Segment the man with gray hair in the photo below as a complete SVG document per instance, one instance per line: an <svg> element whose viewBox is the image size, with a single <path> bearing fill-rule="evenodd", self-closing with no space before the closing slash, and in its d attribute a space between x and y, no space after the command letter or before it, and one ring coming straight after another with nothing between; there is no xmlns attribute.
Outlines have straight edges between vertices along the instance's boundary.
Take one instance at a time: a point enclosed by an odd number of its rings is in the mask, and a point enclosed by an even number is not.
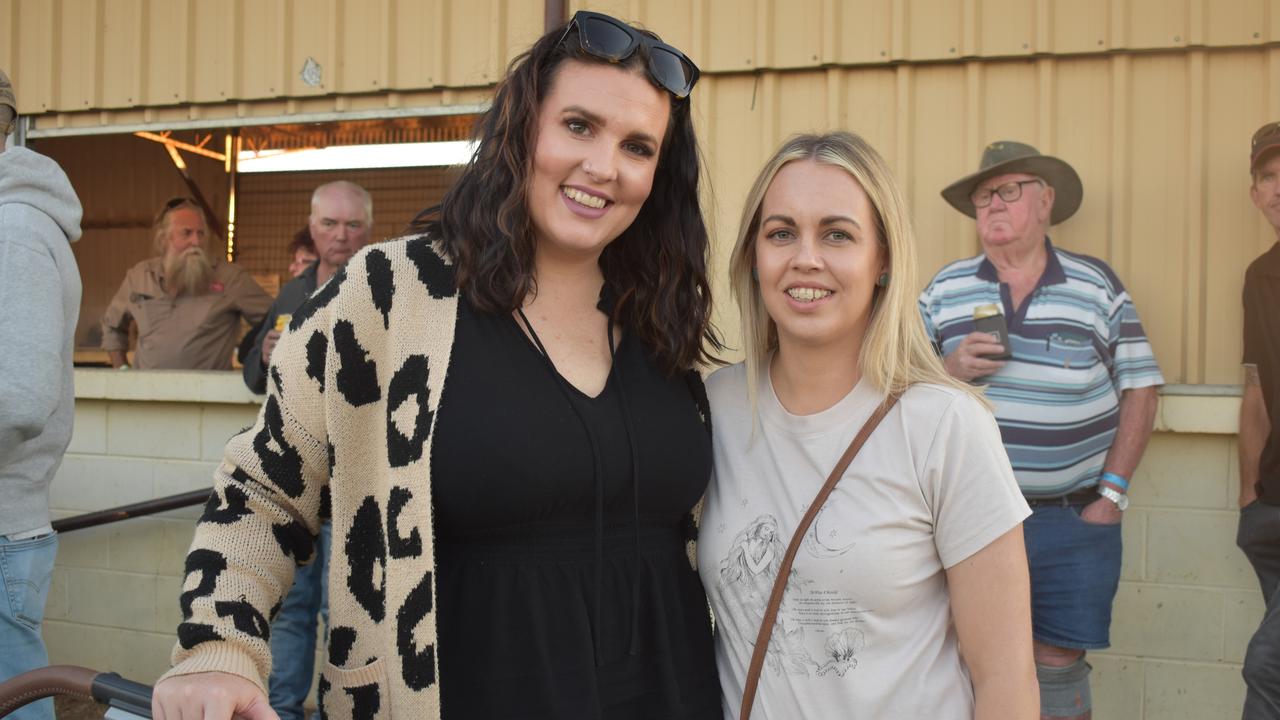
<svg viewBox="0 0 1280 720"><path fill-rule="evenodd" d="M142 261L130 269L102 318L103 345L114 368L127 367L128 330L130 322L137 322L138 340L134 361L140 369L231 369L232 354L237 345L241 317L254 325L262 319L271 303L271 298L244 269L224 260L219 252L211 252L208 246L208 224L203 209L189 198L174 198L165 204L153 223L155 257Z"/></svg>
<svg viewBox="0 0 1280 720"><path fill-rule="evenodd" d="M370 239L373 221L372 200L368 192L358 185L347 181L335 181L320 186L312 193L309 229L318 259L297 277L284 286L269 311L252 350L245 357L243 375L247 386L256 393L265 393L270 359L277 342L287 329L291 316L319 287L323 287ZM327 581L331 526L326 518L321 527L313 562L295 572L294 582L270 627L270 642L273 664L269 679L269 703L282 720L303 720L303 704L309 693L313 674L318 615L327 623Z"/></svg>
<svg viewBox="0 0 1280 720"><path fill-rule="evenodd" d="M6 136L12 131L17 111L14 93L7 77L0 71L0 308L0 335L7 347L0 357L0 680L49 664L40 631L57 548L57 538L51 527L48 503L49 486L72 435L74 399L72 359L82 286L71 244L80 238L81 205L67 177L54 161L21 147L5 149ZM19 720L53 720L53 701L43 700L15 711L10 717Z"/></svg>
<svg viewBox="0 0 1280 720"><path fill-rule="evenodd" d="M371 197L363 187L347 181L335 181L318 186L312 194L308 228L314 243L317 261L284 286L269 310L252 349L244 359L243 378L251 391L261 394L266 392L266 372L275 346L294 312L318 287L322 286L348 262L369 240L373 222Z"/></svg>
<svg viewBox="0 0 1280 720"><path fill-rule="evenodd" d="M949 264L938 272L919 298L924 324L952 377L985 385L1017 482L1033 512L1023 525L1031 583L1033 647L1040 690L1042 719L1089 720L1092 704L1086 651L1109 647L1112 602L1118 587L1121 562L1121 518L1128 505L1128 487L1152 430L1162 376L1132 300L1117 274L1102 260L1059 248L1049 240L1049 228L1070 218L1080 206L1084 190L1078 174L1068 163L1016 141L997 141L984 150L978 170L949 185L941 194L953 208L974 219L983 254Z"/></svg>

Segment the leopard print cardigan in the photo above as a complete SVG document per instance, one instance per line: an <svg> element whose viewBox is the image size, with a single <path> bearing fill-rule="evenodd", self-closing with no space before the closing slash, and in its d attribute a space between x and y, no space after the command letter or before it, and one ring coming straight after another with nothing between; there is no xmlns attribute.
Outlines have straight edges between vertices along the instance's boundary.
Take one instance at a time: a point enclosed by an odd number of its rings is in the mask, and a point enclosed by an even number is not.
<svg viewBox="0 0 1280 720"><path fill-rule="evenodd" d="M186 561L178 639L166 677L217 670L241 676L263 688L270 669L269 625L292 581L295 567L310 560L323 514L332 517L327 657L318 690L321 711L326 717L368 720L391 717L440 718L430 475L431 434L451 353L458 302L452 269L438 242L417 235L365 248L295 313L271 360L266 400L253 427L230 439ZM691 371L690 385L709 430L709 413L700 379Z"/></svg>

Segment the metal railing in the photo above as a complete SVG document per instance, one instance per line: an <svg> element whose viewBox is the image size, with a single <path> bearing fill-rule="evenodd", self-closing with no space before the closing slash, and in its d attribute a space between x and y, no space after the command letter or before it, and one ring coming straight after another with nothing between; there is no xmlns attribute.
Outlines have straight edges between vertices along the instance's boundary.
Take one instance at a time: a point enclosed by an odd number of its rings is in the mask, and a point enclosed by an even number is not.
<svg viewBox="0 0 1280 720"><path fill-rule="evenodd" d="M137 517L141 517L166 511L205 503L211 495L212 489L203 489L154 499L52 521L53 530L60 533L117 522Z"/></svg>
<svg viewBox="0 0 1280 720"><path fill-rule="evenodd" d="M114 673L103 673L75 665L55 665L26 672L0 683L0 719L31 702L57 695L63 695L88 699L108 705L105 720L134 720L151 718L152 687L125 679Z"/></svg>

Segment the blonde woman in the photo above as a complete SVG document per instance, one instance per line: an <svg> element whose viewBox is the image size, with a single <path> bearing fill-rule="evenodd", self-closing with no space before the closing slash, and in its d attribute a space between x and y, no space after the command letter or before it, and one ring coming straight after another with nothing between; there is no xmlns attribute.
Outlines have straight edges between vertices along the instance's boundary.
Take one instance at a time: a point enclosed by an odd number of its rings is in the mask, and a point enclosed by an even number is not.
<svg viewBox="0 0 1280 720"><path fill-rule="evenodd" d="M804 512L856 432L889 392L906 391L853 461L804 537L770 638L753 718L928 718L935 720L1038 717L1038 692L1032 655L1028 571L1020 523L1030 512L1018 490L994 420L976 392L948 376L925 336L917 309L914 240L903 197L883 159L863 139L847 133L794 137L769 160L748 197L731 263L731 281L742 316L746 362L715 372L707 385L716 425L713 440L715 472L702 523L698 565L718 622L716 650L726 718L738 718L747 671L768 596L758 588L775 581L779 563L751 560L743 539L759 537L761 526L777 533L772 552L785 548Z"/></svg>

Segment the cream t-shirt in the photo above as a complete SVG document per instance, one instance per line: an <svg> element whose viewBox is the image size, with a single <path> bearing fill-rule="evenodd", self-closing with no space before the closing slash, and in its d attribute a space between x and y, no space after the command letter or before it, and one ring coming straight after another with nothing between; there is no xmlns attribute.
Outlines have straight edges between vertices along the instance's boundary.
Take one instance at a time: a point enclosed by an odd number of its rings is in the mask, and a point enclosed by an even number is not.
<svg viewBox="0 0 1280 720"><path fill-rule="evenodd" d="M1015 480L994 419L972 396L945 386L917 385L909 389L864 445L807 533L794 564L761 675L753 718L783 720L842 718L972 720L974 702L971 681L959 654L951 617L945 570L985 547L1031 514ZM753 436L744 364L716 371L707 381L713 421L714 476L702 519L698 547L700 573L716 618L716 652L726 718L737 719L750 657L778 568L797 524L850 441L885 396L864 381L830 409L808 416L791 415L780 405L765 370L759 383L758 422Z"/></svg>

